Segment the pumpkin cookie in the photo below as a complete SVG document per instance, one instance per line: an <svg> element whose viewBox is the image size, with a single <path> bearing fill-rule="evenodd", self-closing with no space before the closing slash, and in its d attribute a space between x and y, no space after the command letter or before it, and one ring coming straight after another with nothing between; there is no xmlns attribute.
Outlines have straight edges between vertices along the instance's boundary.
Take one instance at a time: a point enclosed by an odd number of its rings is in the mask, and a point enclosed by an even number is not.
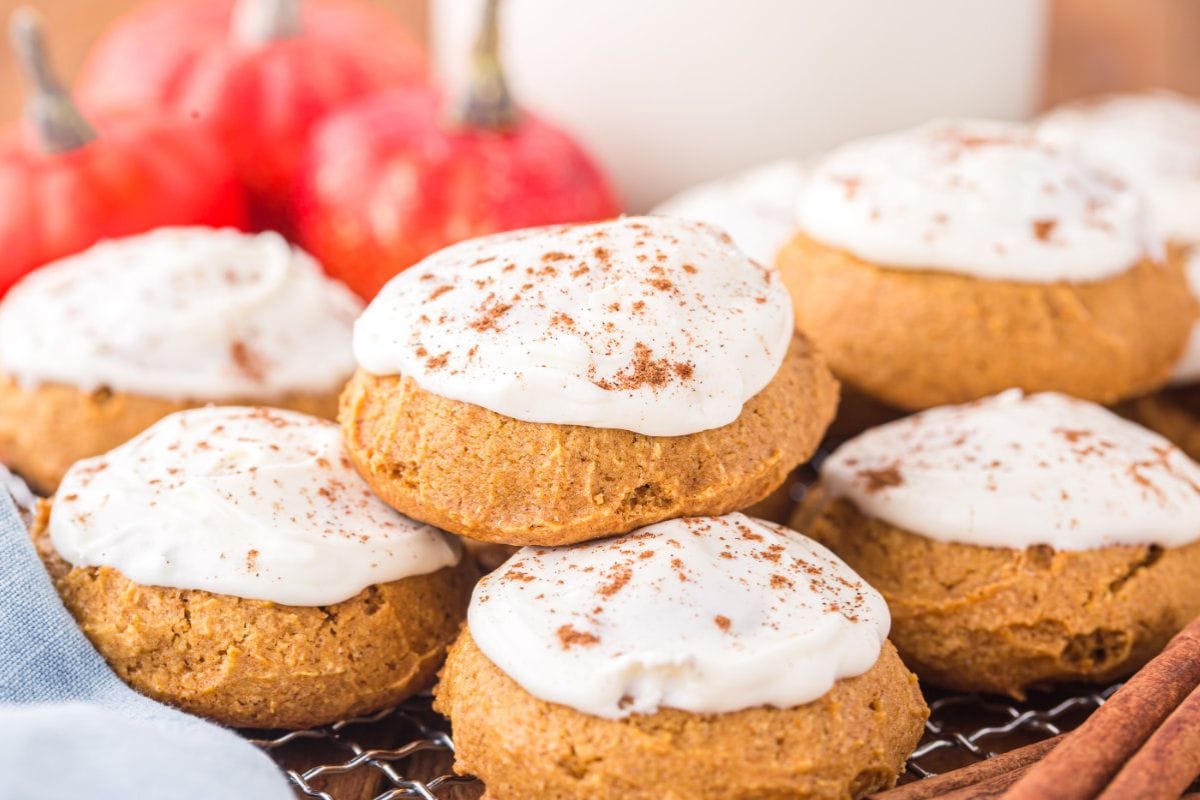
<svg viewBox="0 0 1200 800"><path fill-rule="evenodd" d="M823 361L802 336L792 334L791 304L775 272L749 261L724 235L705 224L645 216L600 224L534 229L473 240L444 250L392 280L355 325L355 352L361 367L342 395L340 418L352 459L378 494L403 513L475 539L513 544L560 545L610 535L673 516L729 512L762 500L814 451L833 414L838 389Z"/></svg>
<svg viewBox="0 0 1200 800"><path fill-rule="evenodd" d="M1189 282L1193 296L1200 294L1200 191L1200 102L1171 92L1104 96L1063 106L1042 117L1037 130L1047 140L1122 178L1144 194L1160 229L1173 248L1186 256ZM1121 405L1120 412L1172 440L1193 458L1200 458L1200 323L1193 327L1187 347L1175 367L1170 387Z"/></svg>
<svg viewBox="0 0 1200 800"><path fill-rule="evenodd" d="M797 325L811 335L843 382L886 404L910 410L975 399L1009 388L1059 391L1107 404L1155 389L1166 381L1196 317L1196 302L1188 291L1182 261L1155 239L1140 194L1039 141L1025 128L995 123L945 122L845 146L817 162L803 186L798 207L799 234L781 252L777 263L795 301Z"/></svg>
<svg viewBox="0 0 1200 800"><path fill-rule="evenodd" d="M921 734L928 712L914 679L887 641L888 611L880 596L823 547L781 526L732 514L661 522L620 537L559 549L525 548L477 586L470 606L468 627L453 646L435 692L435 707L450 718L455 732L457 770L480 776L494 800L535 797L551 800L619 798L854 798L892 785Z"/></svg>
<svg viewBox="0 0 1200 800"><path fill-rule="evenodd" d="M1035 124L1038 136L1057 148L1071 153L1099 169L1116 176L1141 192L1151 211L1157 228L1172 244L1187 245L1200 242L1200 101L1173 92L1156 91L1137 94L1117 94L1085 99L1060 106L1041 117Z"/></svg>
<svg viewBox="0 0 1200 800"><path fill-rule="evenodd" d="M893 616L892 638L905 661L925 681L956 690L987 691L1022 697L1028 687L1075 680L1106 682L1131 674L1162 648L1172 635L1200 613L1200 467L1161 437L1092 404L1049 393L1026 396L1015 390L968 405L935 409L869 431L838 449L822 466L820 490L809 495L797 517L810 535L827 545L885 596Z"/></svg>
<svg viewBox="0 0 1200 800"><path fill-rule="evenodd" d="M387 707L429 686L460 625L476 573L452 536L400 516L373 496L349 465L336 424L294 412L260 408L215 407L185 411L168 417L108 454L76 463L66 475L55 500L42 505L32 533L64 603L117 674L139 692L229 725L265 728L304 728Z"/></svg>
<svg viewBox="0 0 1200 800"><path fill-rule="evenodd" d="M26 277L0 302L0 459L44 492L52 492L69 466L77 460L106 452L170 413L208 403L271 404L332 418L336 414L337 394L353 370L350 327L361 306L347 289L323 276L317 263L273 233L250 235L227 229L175 228L98 244L82 253L47 266Z"/></svg>

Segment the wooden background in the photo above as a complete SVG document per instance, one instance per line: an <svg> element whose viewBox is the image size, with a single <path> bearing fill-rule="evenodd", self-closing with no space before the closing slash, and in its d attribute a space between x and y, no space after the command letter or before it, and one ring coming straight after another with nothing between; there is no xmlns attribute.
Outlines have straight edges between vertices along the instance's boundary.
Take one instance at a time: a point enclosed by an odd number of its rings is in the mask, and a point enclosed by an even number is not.
<svg viewBox="0 0 1200 800"><path fill-rule="evenodd" d="M1164 86L1200 96L1200 0L1051 0L1051 39L1043 105L1102 91ZM140 0L27 0L44 15L52 37L53 53L63 75L72 78L89 43L106 24ZM19 110L20 94L7 46L0 49L0 120L12 120ZM423 39L428 21L427 0L373 0L397 13ZM0 18L5 18L22 0L0 0Z"/></svg>

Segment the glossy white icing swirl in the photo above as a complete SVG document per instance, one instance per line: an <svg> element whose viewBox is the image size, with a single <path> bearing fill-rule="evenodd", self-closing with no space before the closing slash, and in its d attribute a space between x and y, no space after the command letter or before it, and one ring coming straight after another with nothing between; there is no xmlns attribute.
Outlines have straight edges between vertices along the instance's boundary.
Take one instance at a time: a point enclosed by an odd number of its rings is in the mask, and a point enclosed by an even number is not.
<svg viewBox="0 0 1200 800"><path fill-rule="evenodd" d="M77 462L63 479L52 509L49 532L56 551L72 566L111 566L137 584L200 590L297 606L319 606L345 601L369 586L435 571L459 562L460 546L452 536L401 515L380 501L352 468L336 424L294 412L265 408L209 407L172 414L128 442L105 455Z"/></svg>
<svg viewBox="0 0 1200 800"><path fill-rule="evenodd" d="M816 240L886 267L952 272L984 279L1040 283L1061 281L1084 282L1101 280L1124 272L1143 258L1162 258L1162 244L1154 234L1141 196L1117 181L1035 139L1029 128L1006 123L974 121L940 121L912 130L847 144L817 161L803 187L797 209L799 227Z"/></svg>
<svg viewBox="0 0 1200 800"><path fill-rule="evenodd" d="M524 548L478 584L469 609L469 632L485 655L533 696L601 717L616 719L669 707L697 713L727 712L762 705L790 708L822 697L838 679L861 674L874 666L891 624L883 598L826 548L790 529L735 513L720 517L686 518L657 523L619 537L562 548Z"/></svg>
<svg viewBox="0 0 1200 800"><path fill-rule="evenodd" d="M1024 396L1019 390L1013 390L967 405L935 408L871 430L845 443L821 467L822 483L835 495L846 497L866 514L931 539L992 547L1021 548L1039 544L1074 551L1121 545L1181 546L1200 539L1200 467L1165 439L1094 404L1051 392Z"/></svg>
<svg viewBox="0 0 1200 800"><path fill-rule="evenodd" d="M805 173L805 166L798 160L782 160L759 166L736 175L702 184L683 191L656 207L652 213L706 222L724 229L747 255L761 264L773 265L778 252L796 231L795 209Z"/></svg>
<svg viewBox="0 0 1200 800"><path fill-rule="evenodd" d="M1200 102L1168 91L1142 94L1106 96L1063 106L1046 115L1038 124L1039 135L1064 150L1075 153L1095 166L1119 177L1144 194L1158 227L1167 238L1183 243L1200 243Z"/></svg>
<svg viewBox="0 0 1200 800"><path fill-rule="evenodd" d="M778 371L792 338L792 302L774 270L755 264L734 246L728 236L706 224L663 217L630 217L597 224L538 228L475 239L442 250L394 278L377 296L355 325L354 349L360 366L371 373L408 375L427 391L525 421L623 429L650 435L684 435L729 424Z"/></svg>
<svg viewBox="0 0 1200 800"><path fill-rule="evenodd" d="M25 384L62 383L89 391L102 387L154 397L187 400L273 399L289 393L334 392L354 370L350 331L362 304L343 285L324 276L315 260L274 233L246 234L230 229L162 228L145 234L100 243L83 252L41 268L23 279L0 303L0 370Z"/></svg>

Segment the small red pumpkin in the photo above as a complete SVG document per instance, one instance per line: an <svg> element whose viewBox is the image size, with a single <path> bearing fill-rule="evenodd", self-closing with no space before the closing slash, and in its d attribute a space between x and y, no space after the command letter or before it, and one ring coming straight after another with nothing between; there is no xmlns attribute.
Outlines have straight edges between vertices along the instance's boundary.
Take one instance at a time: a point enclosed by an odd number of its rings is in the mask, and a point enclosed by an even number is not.
<svg viewBox="0 0 1200 800"><path fill-rule="evenodd" d="M314 133L297 188L295 235L321 261L330 273L344 281L365 298L371 298L391 277L447 244L484 234L538 225L595 220L613 216L621 210L609 180L586 152L570 136L535 116L517 110L507 90L497 55L496 4L493 0L485 8L485 25L476 46L471 87L458 117L448 118L443 96L428 87L408 87L381 93L357 102L330 116Z"/></svg>
<svg viewBox="0 0 1200 800"><path fill-rule="evenodd" d="M354 0L167 0L136 10L112 26L88 54L76 89L84 110L138 107L162 108L185 118L210 121L221 133L248 192L253 222L260 228L286 228L286 204L311 125L337 106L380 88L424 78L428 72L423 51L400 23L384 11Z"/></svg>
<svg viewBox="0 0 1200 800"><path fill-rule="evenodd" d="M97 117L94 128L79 112L47 64L38 20L32 12L20 8L10 19L10 32L19 62L31 85L26 126L0 133L0 294L33 268L88 247L100 239L128 235L167 225L246 226L245 205L235 174L216 137L204 127L163 118L161 114L133 113Z"/></svg>

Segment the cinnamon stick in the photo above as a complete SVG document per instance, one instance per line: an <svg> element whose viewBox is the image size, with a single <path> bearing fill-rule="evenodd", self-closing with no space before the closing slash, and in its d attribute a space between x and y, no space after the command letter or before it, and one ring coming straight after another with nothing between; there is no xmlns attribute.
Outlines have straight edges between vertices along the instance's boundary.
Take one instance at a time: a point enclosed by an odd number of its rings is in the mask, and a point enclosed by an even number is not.
<svg viewBox="0 0 1200 800"><path fill-rule="evenodd" d="M1012 750L983 761L945 773L871 795L870 800L931 800L957 790L978 785L989 780L1023 771L1042 758L1064 738L1060 735ZM1003 784L1006 788L1015 778Z"/></svg>
<svg viewBox="0 0 1200 800"><path fill-rule="evenodd" d="M940 796L937 800L993 800L1003 797L1004 793L1022 777L1037 762L1032 762L1015 769L992 777L981 782L952 791Z"/></svg>
<svg viewBox="0 0 1200 800"><path fill-rule="evenodd" d="M1151 660L1103 705L1019 780L1004 796L1008 800L1090 800L1104 788L1122 766L1200 683L1200 618L1184 628L1155 659Z"/></svg>
<svg viewBox="0 0 1200 800"><path fill-rule="evenodd" d="M1101 795L1099 800L1120 800L1124 798L1138 798L1142 800L1176 800L1200 773L1200 688L1196 688L1125 765Z"/></svg>

